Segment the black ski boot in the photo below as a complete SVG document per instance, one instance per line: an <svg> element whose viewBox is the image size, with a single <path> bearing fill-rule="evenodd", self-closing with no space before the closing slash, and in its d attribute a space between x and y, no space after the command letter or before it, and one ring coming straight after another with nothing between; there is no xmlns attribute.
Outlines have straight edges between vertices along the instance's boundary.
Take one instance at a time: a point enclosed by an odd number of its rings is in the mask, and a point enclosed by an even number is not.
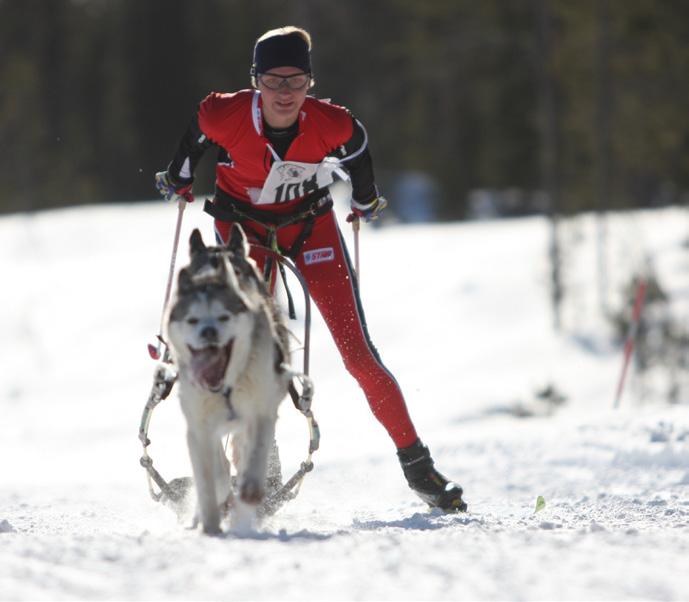
<svg viewBox="0 0 689 602"><path fill-rule="evenodd" d="M467 510L467 504L462 500L463 489L455 483L450 481L436 470L428 448L418 439L412 446L406 448L398 449L397 454L405 476L410 487L415 493L431 507L436 507L448 512L462 512Z"/></svg>

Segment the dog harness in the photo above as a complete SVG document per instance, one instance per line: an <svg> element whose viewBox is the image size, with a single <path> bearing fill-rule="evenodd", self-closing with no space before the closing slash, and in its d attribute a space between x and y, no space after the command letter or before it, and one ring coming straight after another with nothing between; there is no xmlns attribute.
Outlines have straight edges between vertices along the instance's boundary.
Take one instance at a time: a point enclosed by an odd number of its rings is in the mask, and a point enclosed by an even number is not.
<svg viewBox="0 0 689 602"><path fill-rule="evenodd" d="M258 243L279 254L295 260L312 232L317 217L326 214L332 209L333 202L326 188L317 191L300 200L290 213L277 213L245 204L240 204L218 190L214 202L205 200L204 211L220 221L227 222L240 222ZM301 232L289 249L281 249L278 244L277 232L280 228L298 223L302 225ZM288 312L290 319L296 319L296 309L288 283L283 263L277 262L288 302ZM264 268L264 280L270 284L275 259L271 255L266 262ZM264 238L251 223L260 225L267 233Z"/></svg>

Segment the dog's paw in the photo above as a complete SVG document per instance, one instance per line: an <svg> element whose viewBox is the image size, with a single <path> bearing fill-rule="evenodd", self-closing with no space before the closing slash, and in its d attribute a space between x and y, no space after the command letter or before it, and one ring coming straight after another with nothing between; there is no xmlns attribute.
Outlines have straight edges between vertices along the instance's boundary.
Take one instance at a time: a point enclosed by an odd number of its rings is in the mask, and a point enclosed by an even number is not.
<svg viewBox="0 0 689 602"><path fill-rule="evenodd" d="M222 533L219 523L203 523L203 534L214 536L219 535Z"/></svg>
<svg viewBox="0 0 689 602"><path fill-rule="evenodd" d="M253 479L247 479L242 485L240 491L240 498L245 504L257 505L262 501L265 495L265 491L258 481Z"/></svg>

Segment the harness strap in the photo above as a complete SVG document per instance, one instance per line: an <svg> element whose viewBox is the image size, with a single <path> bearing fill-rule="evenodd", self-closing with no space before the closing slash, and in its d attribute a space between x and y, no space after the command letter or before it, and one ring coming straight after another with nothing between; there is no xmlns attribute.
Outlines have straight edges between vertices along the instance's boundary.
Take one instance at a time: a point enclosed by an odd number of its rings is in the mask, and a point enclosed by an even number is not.
<svg viewBox="0 0 689 602"><path fill-rule="evenodd" d="M236 199L220 189L216 189L216 193L213 202L207 199L204 204L204 211L219 220L229 222L254 221L268 230L274 229L276 231L280 228L300 222L306 221L309 217L315 217L325 214L332 208L333 204L328 188L321 188L307 195L297 204L293 207L291 213L278 213L264 209L260 209L250 204Z"/></svg>
<svg viewBox="0 0 689 602"><path fill-rule="evenodd" d="M283 283L284 289L286 294L288 307L288 315L291 320L296 320L296 311L294 301L290 290L288 285L286 272L284 266L281 262L278 262L278 267Z"/></svg>
<svg viewBox="0 0 689 602"><path fill-rule="evenodd" d="M215 218L225 222L243 222L245 226L247 221L258 224L266 230L267 234L263 237L253 228L248 228L256 238L268 248L295 261L304 245L312 233L316 218L329 212L334 205L328 189L323 188L307 195L294 207L292 212L284 214L257 208L245 202L239 201L220 189L216 189L216 194L213 201L206 199L204 206L204 211ZM302 222L303 227L289 249L281 249L278 244L277 235L279 228ZM287 297L289 318L296 319L295 305L288 285L284 266L278 261L278 266ZM270 282L275 260L271 257L267 257L264 267L264 280Z"/></svg>

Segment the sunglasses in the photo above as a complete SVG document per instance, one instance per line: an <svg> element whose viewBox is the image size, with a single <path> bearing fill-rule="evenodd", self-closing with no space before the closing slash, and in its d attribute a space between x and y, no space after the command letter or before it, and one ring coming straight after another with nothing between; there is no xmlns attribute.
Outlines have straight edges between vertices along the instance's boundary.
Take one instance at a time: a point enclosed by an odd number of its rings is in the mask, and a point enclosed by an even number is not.
<svg viewBox="0 0 689 602"><path fill-rule="evenodd" d="M258 81L266 87L273 90L277 90L285 86L292 90L301 90L311 81L311 73L299 73L293 75L283 76L272 74L257 74Z"/></svg>

